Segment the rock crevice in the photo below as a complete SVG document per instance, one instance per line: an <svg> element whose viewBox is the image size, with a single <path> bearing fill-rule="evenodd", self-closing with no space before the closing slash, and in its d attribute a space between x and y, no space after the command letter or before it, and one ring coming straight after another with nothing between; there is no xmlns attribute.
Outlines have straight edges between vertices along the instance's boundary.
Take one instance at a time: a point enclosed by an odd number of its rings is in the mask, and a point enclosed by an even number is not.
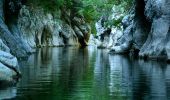
<svg viewBox="0 0 170 100"><path fill-rule="evenodd" d="M64 12L60 11L59 15L57 15L61 17L54 17L53 13L48 12L44 12L46 11L41 7L37 7L33 9L30 5L25 6L26 0L0 0L0 46L1 44L0 51L0 74L4 74L0 76L0 81L7 80L12 80L14 75L19 75L20 73L17 59L23 58L27 58L30 54L34 52L34 48L48 46L64 46L71 45L82 46L86 46L87 44L89 35L91 30L88 24L84 20L83 16L74 15L74 16L69 13L66 13L70 11L66 11L65 15ZM64 20L65 17L68 17L68 21ZM8 75L3 73L6 73L7 71ZM75 22L73 23L70 22Z"/></svg>
<svg viewBox="0 0 170 100"><path fill-rule="evenodd" d="M138 52L139 56L143 57L154 58L158 58L163 57L169 59L170 52L169 51L170 47L169 44L170 38L169 40L170 28L170 1L168 0L135 0L134 5L135 5L132 9L132 11L128 14L130 15L125 16L122 22L123 22L124 27L124 31L122 36L119 40L118 45L113 46L111 51L115 53L119 53L121 52L138 50Z"/></svg>

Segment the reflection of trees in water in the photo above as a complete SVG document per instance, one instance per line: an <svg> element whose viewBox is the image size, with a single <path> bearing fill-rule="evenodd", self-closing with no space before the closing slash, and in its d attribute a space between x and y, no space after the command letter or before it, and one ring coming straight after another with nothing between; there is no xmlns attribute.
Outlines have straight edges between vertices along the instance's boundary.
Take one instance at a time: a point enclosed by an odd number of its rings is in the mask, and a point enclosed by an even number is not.
<svg viewBox="0 0 170 100"><path fill-rule="evenodd" d="M29 88L26 92L21 90L18 92L28 95L34 94L35 95L47 91L49 88L48 92L52 94L56 93L58 94L56 94L58 98L63 98L64 96L73 95L72 93L74 92L78 85L81 80L89 73L87 72L89 63L89 57L87 48L83 49L72 47L61 48L63 47L60 48L52 48L54 49L48 48L44 48L37 50L36 54L32 55L28 61L27 65L22 65L28 67L27 69L23 68L22 71L25 71L22 73L24 73L22 82L19 83L20 88L28 87ZM39 90L35 90L35 88L39 88Z"/></svg>
<svg viewBox="0 0 170 100"><path fill-rule="evenodd" d="M51 63L52 59L52 48L47 47L43 47L45 48L40 49L41 55L41 63L44 64Z"/></svg>
<svg viewBox="0 0 170 100"><path fill-rule="evenodd" d="M131 79L129 66L130 68L131 64L128 58L126 57L128 56L118 55L109 55L110 71L109 87L110 95L112 95L112 98L119 99L132 99L128 96L131 95Z"/></svg>
<svg viewBox="0 0 170 100"><path fill-rule="evenodd" d="M2 90L0 90L0 100L6 99L10 99L16 97L17 91L18 90L14 87L10 87Z"/></svg>
<svg viewBox="0 0 170 100"><path fill-rule="evenodd" d="M163 63L158 63L155 61L143 62L145 61L139 60L133 60L135 59L127 61L130 64L125 64L125 66L123 66L123 73L122 73L124 77L123 78L124 81L122 82L125 84L129 84L128 89L127 86L122 88L126 88L131 92L130 97L133 97L130 99L137 100L143 99L150 100L164 100L169 96L166 94L170 93L166 90L168 89L168 84L165 84L169 81L165 80L169 77L170 74L166 74L166 70L168 73L168 70L170 71L170 69L168 69L166 68L169 68L164 66L168 66L167 65ZM124 59L126 59L125 57Z"/></svg>
<svg viewBox="0 0 170 100"><path fill-rule="evenodd" d="M94 84L93 86L94 90L93 95L94 95L93 99L96 100L102 100L107 99L105 100L109 99L109 95L108 84L107 84L109 81L109 70L108 70L110 65L109 64L108 55L106 51L107 50L100 49L96 51L96 60L94 68Z"/></svg>
<svg viewBox="0 0 170 100"><path fill-rule="evenodd" d="M126 57L128 56L114 55L107 55L105 51L99 49L96 55L96 63L94 71L94 83L95 81L94 87L95 89L94 93L98 95L95 99L103 98L116 99L125 99L138 100L143 99L160 100L164 100L167 98L169 98L168 94L170 94L170 88L169 90L170 82L169 80L168 82L170 76L169 72L170 70L170 66L168 69L167 64L154 61L155 62L149 61L151 62L145 62L141 60L133 59Z"/></svg>
<svg viewBox="0 0 170 100"><path fill-rule="evenodd" d="M139 61L135 61L133 65L133 83L133 99L139 98L140 99L162 100L164 100L168 97L168 93L167 88L168 90L167 82L166 78L168 78L170 74L169 73L168 77L167 77L165 72L169 70L170 72L170 70L165 67L166 66L168 65L150 61L149 62ZM138 66L137 68L135 67Z"/></svg>
<svg viewBox="0 0 170 100"><path fill-rule="evenodd" d="M86 75L88 73L86 73L89 61L88 63L88 53L87 48L85 49L71 48L67 50L64 50L63 54L66 56L63 56L64 60L63 58L64 62L63 60L64 63L62 63L62 67L61 72L60 72L62 76L60 78L59 83L60 81L59 85L64 88L62 89L64 93L68 93L67 95L73 92L77 87L76 87L83 78L84 74Z"/></svg>
<svg viewBox="0 0 170 100"><path fill-rule="evenodd" d="M21 70L23 74L22 78L18 85L17 94L21 94L24 98L31 97L34 99L42 99L46 98L55 99L61 99L65 98L78 99L97 100L128 99L132 100L149 99L164 99L169 98L170 90L170 66L163 63L151 62L145 62L141 60L130 59L126 56L114 55L110 55L104 50L92 50L88 48L82 49L72 47L60 48L44 48L37 50L36 54L32 55L27 62L21 62ZM0 98L2 94L9 95L7 94L13 95L8 91L1 94L0 90ZM16 93L12 94L15 95Z"/></svg>
<svg viewBox="0 0 170 100"><path fill-rule="evenodd" d="M131 68L131 63L127 57L126 56L116 55L109 55L107 51L106 53L106 50L97 50L96 58L96 62L94 72L94 79L95 83L94 85L95 89L94 93L96 94L95 99L107 100L118 99L122 100L126 99L130 99L129 95L131 95L131 88L132 90L131 83L131 71L130 66Z"/></svg>

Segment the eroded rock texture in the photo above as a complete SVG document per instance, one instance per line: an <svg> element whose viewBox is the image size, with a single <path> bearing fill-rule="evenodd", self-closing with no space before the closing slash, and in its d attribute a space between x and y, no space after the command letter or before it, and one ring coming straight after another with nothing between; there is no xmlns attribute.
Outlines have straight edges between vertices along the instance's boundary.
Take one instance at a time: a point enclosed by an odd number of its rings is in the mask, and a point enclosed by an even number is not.
<svg viewBox="0 0 170 100"><path fill-rule="evenodd" d="M53 17L52 14L43 12L43 9L30 9L29 7L23 6L21 10L20 11L18 23L19 28L21 31L23 35L23 37L26 43L28 43L29 46L34 47L51 46L55 46L74 45L79 45L83 46L87 45L88 38L87 38L90 33L91 30L88 24L86 23L85 22L83 18L78 17L74 17L70 19L69 19L68 15L69 16L68 12L65 12L66 15L61 15L62 19L56 18ZM70 23L72 22L73 24Z"/></svg>
<svg viewBox="0 0 170 100"><path fill-rule="evenodd" d="M12 2L12 0L0 0L0 84L2 81L6 81L9 82L14 80L15 76L21 75L19 70L17 58L14 56L21 57L26 57L31 51L31 50L26 44L25 46L19 34L19 31L17 30L17 26L15 18L17 17L16 10L19 9L19 2ZM13 9L14 5L17 8ZM14 54L15 56L11 55Z"/></svg>
<svg viewBox="0 0 170 100"><path fill-rule="evenodd" d="M33 8L29 6L23 6L26 2L26 0L0 0L0 54L0 81L6 80L8 81L13 80L14 76L16 76L20 75L20 71L19 71L17 58L27 58L30 53L34 52L33 48L47 46L54 46L75 45L86 46L88 41L89 35L91 30L89 26L84 20L83 16L72 15L72 13L66 10L62 11L60 11L60 17L58 18L54 17L52 13L47 13L40 7Z"/></svg>
<svg viewBox="0 0 170 100"><path fill-rule="evenodd" d="M10 49L3 43L1 39L0 40L0 84L2 81L11 82L15 81L15 77L16 79L20 74L20 72L18 64L17 58L10 54Z"/></svg>
<svg viewBox="0 0 170 100"><path fill-rule="evenodd" d="M107 23L120 20L123 15L123 12L120 11L120 7L114 6L113 6L112 10L112 14L109 16L103 15L97 23L96 21L95 27L96 25L97 34L97 38L94 40L98 48L109 48L109 49L115 45L116 45L119 39L123 34L122 26L114 25L110 26L112 25L108 25L106 26Z"/></svg>
<svg viewBox="0 0 170 100"><path fill-rule="evenodd" d="M125 17L122 22L123 22L124 30L123 36L122 36L117 45L113 46L112 50L111 51L116 53L127 52L131 50L134 51L136 51L136 53L143 57L155 58L160 57L165 57L169 59L170 57L170 48L169 44L170 38L169 39L170 31L170 1L168 0L136 0L135 3L135 5L131 10L130 14Z"/></svg>
<svg viewBox="0 0 170 100"><path fill-rule="evenodd" d="M10 48L10 52L14 55L19 58L21 57L25 57L32 52L33 52L32 47L53 46L74 45L79 45L83 46L87 45L88 40L89 36L91 30L89 25L85 22L83 16L72 15L70 11L65 10L61 11L60 16L59 18L55 18L52 14L53 13L46 13L41 7L33 8L28 6L24 6L25 0L1 0L0 3L0 33L1 31L0 37L6 45Z"/></svg>
<svg viewBox="0 0 170 100"><path fill-rule="evenodd" d="M169 39L170 31L170 1L168 0L148 0L144 3L146 3L145 8L145 13L146 17L152 24L151 23L151 28L147 39L145 43L142 47L139 54L140 56L144 56L146 55L151 57L158 56L166 56L169 60L170 47L169 42L170 44L170 37Z"/></svg>
<svg viewBox="0 0 170 100"><path fill-rule="evenodd" d="M20 34L20 32L17 27L17 14L16 10L18 9L17 7L19 6L18 2L12 2L12 0L0 0L0 34L1 32L0 37L3 41L10 49L11 50L10 52L17 57L25 57L31 52L31 48L27 45L24 42ZM16 7L15 9L12 7Z"/></svg>

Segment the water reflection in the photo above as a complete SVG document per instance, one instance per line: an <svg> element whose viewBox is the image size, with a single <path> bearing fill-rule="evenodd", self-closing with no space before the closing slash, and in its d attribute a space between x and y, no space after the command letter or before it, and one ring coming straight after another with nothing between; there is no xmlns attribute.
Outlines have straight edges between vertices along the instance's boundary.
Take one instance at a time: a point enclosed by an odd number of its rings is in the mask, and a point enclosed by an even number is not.
<svg viewBox="0 0 170 100"><path fill-rule="evenodd" d="M5 89L2 89L1 87L0 94L0 100L5 99L10 99L15 98L17 93L17 89L14 87L9 87Z"/></svg>
<svg viewBox="0 0 170 100"><path fill-rule="evenodd" d="M118 55L109 55L107 51L98 49L98 50L94 47L83 48L69 47L62 47L58 48L44 48L37 50L36 54L32 55L27 61L21 61L20 63L23 76L16 88L11 88L13 92L7 90L0 90L0 99L5 98L4 95L8 96L9 98L13 98L17 100L165 100L170 99L170 66L162 62L149 61L147 62L140 60L129 58L128 56Z"/></svg>

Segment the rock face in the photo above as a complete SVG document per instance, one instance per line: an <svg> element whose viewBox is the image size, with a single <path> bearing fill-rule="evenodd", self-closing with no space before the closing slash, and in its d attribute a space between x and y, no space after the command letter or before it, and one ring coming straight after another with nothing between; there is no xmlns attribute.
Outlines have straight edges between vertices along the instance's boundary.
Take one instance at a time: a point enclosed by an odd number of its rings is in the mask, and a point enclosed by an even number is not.
<svg viewBox="0 0 170 100"><path fill-rule="evenodd" d="M24 6L24 3L26 3L26 0L0 0L0 54L0 81L9 81L13 80L13 77L16 76L20 75L20 71L19 71L17 58L27 58L30 53L34 52L33 48L47 46L56 46L75 45L86 46L88 41L91 30L89 26L84 20L83 16L71 15L71 12L67 11L67 9L64 13L63 11L58 11L61 12L58 18L54 17L52 13L46 13L41 7L37 7L34 9L30 6Z"/></svg>
<svg viewBox="0 0 170 100"><path fill-rule="evenodd" d="M5 81L9 82L14 80L15 76L18 76L20 74L18 66L18 63L16 57L13 56L8 53L4 52L5 51L0 51L0 83L1 81Z"/></svg>
<svg viewBox="0 0 170 100"><path fill-rule="evenodd" d="M9 0L0 0L0 34L1 32L0 37L3 41L10 49L12 51L9 51L17 57L25 57L31 52L31 48L27 45L24 42L21 36L20 37L20 32L17 27L17 23L16 18L17 16L15 14L15 9L12 8L10 7L13 6L11 5L9 4L13 1L9 2L7 1ZM6 8L11 8L10 10ZM15 3L13 3L13 4L14 7ZM3 11L6 10L5 12ZM17 9L17 6L16 7ZM11 9L12 9L14 9L12 10Z"/></svg>
<svg viewBox="0 0 170 100"><path fill-rule="evenodd" d="M170 44L170 37L169 39L170 31L170 1L168 0L147 0L145 7L145 14L149 21L151 21L151 27L150 32L147 39L145 43L142 47L139 54L140 56L144 56L146 55L151 57L154 56L167 56L169 60L170 47L169 42Z"/></svg>
<svg viewBox="0 0 170 100"><path fill-rule="evenodd" d="M113 46L117 44L118 40L122 35L122 30L123 29L114 27L108 28L104 28L103 25L104 27L102 20L104 19L102 18L96 23L97 35L97 39L95 40L95 44L96 43L98 48L109 48L109 49Z"/></svg>
<svg viewBox="0 0 170 100"><path fill-rule="evenodd" d="M96 42L98 48L109 48L109 49L115 45L116 45L119 39L123 34L122 26L120 24L120 26L117 24L115 23L118 21L124 16L124 12L121 8L121 4L120 6L116 6L114 5L112 9L112 14L109 16L107 16L103 15L99 21L95 24L97 32L97 37L95 41L95 44ZM110 25L107 23L113 23L116 25Z"/></svg>
<svg viewBox="0 0 170 100"><path fill-rule="evenodd" d="M135 0L135 6L131 8L130 14L125 17L124 18L122 22L123 22L124 30L123 35L119 40L118 44L114 46L113 46L111 51L115 53L119 53L126 52L131 50L143 57L155 58L160 57L166 57L168 60L170 57L170 48L169 44L170 38L169 39L170 29L170 1L168 0Z"/></svg>
<svg viewBox="0 0 170 100"><path fill-rule="evenodd" d="M0 41L0 82L2 81L11 82L9 81L14 81L15 76L21 75L20 74L20 72L18 64L17 58L10 54L10 50L2 41L1 39Z"/></svg>
<svg viewBox="0 0 170 100"><path fill-rule="evenodd" d="M22 5L27 2L25 1L27 0L0 0L0 54L0 81L7 80L7 81L12 80L14 75L19 75L20 73L18 66L17 58L28 57L29 54L33 52L33 48L47 46L54 46L75 45L79 45L83 46L87 45L88 40L89 36L91 30L88 24L84 21L83 17L71 16L70 12L62 12L59 16L61 17L56 18L50 13L45 13L45 11L40 7L34 8L27 6Z"/></svg>
<svg viewBox="0 0 170 100"><path fill-rule="evenodd" d="M53 18L51 14L45 15L42 9L37 9L32 11L32 12L27 8L29 7L23 6L20 11L19 15L18 24L19 30L21 30L23 37L25 41L29 46L33 48L33 47L50 46L55 46L64 45L62 41L59 36L59 32L61 29L61 27L57 24L59 23L54 22Z"/></svg>
<svg viewBox="0 0 170 100"><path fill-rule="evenodd" d="M44 9L32 9L31 11L30 7L26 6L23 6L20 11L18 22L19 29L20 29L23 35L23 37L26 43L31 47L53 46L75 45L79 45L80 44L82 46L87 45L88 38L87 38L90 33L90 27L86 24L84 20L78 17L74 17L71 21L71 19L67 19L67 21L63 20L59 18L54 18L51 13L46 13L42 10ZM71 22L73 23L72 25L69 23L67 22Z"/></svg>
<svg viewBox="0 0 170 100"><path fill-rule="evenodd" d="M10 13L4 13L4 8L5 8L10 5L4 5L6 4L8 0L0 0L0 83L1 81L5 81L9 82L14 80L14 77L19 75L20 73L18 66L18 63L17 58L10 54L10 53L15 54L15 56L25 57L28 53L28 52L32 51L25 45L22 45L22 43L23 43L18 34L18 33L16 34L17 31L16 28L15 26L14 28L15 20L13 24L13 20L10 25L8 22L8 21L5 16L6 16ZM10 11L9 9L6 11ZM11 12L10 14L12 14Z"/></svg>
<svg viewBox="0 0 170 100"><path fill-rule="evenodd" d="M30 6L25 6L22 4L26 1L24 0L1 0L0 3L0 33L1 31L0 37L5 44L10 48L10 52L18 58L23 57L27 57L28 55L29 54L33 52L33 48L35 47L50 46L54 46L75 45L79 45L83 46L87 45L88 40L91 30L88 24L85 22L83 17L79 16L72 16L70 11L65 10L67 11L58 11L61 12L58 16L61 16L57 18L52 15L52 13L47 13L40 7L33 8Z"/></svg>

